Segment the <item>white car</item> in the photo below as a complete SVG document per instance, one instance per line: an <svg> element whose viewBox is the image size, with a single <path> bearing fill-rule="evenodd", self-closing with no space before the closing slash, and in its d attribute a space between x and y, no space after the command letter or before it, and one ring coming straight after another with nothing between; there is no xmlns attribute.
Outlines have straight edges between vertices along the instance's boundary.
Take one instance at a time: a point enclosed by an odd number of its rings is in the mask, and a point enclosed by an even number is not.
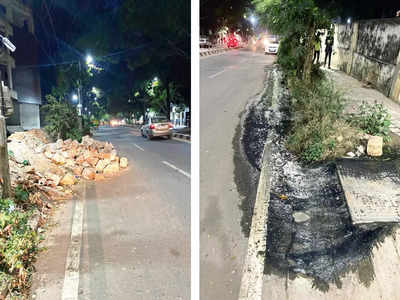
<svg viewBox="0 0 400 300"><path fill-rule="evenodd" d="M209 41L207 37L203 36L201 36L199 41L200 45L200 48L210 48L212 47L212 43Z"/></svg>
<svg viewBox="0 0 400 300"><path fill-rule="evenodd" d="M272 36L270 37L266 37L264 40L265 52L266 56L268 54L277 54L279 47L280 42L278 37Z"/></svg>

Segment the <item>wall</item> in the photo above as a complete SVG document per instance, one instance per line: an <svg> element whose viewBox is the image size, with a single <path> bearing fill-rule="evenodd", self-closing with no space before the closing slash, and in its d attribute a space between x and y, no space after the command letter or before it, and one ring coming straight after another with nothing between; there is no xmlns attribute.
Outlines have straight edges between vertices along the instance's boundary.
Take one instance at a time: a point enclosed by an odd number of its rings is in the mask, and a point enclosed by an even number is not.
<svg viewBox="0 0 400 300"><path fill-rule="evenodd" d="M333 60L333 66L347 73L360 80L371 84L385 95L395 100L400 102L399 96L400 88L399 70L400 36L400 18L366 20L357 22L350 25L336 25L335 30L335 40Z"/></svg>
<svg viewBox="0 0 400 300"><path fill-rule="evenodd" d="M21 126L24 130L36 129L40 128L39 107L39 105L35 104L19 103Z"/></svg>

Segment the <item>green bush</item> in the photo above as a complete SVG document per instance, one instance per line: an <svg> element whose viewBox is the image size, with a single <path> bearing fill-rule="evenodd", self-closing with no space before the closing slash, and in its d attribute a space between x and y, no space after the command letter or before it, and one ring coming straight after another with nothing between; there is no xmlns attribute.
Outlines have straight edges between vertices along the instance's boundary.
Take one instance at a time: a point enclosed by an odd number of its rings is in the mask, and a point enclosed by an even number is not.
<svg viewBox="0 0 400 300"><path fill-rule="evenodd" d="M82 133L79 128L79 117L76 108L68 102L58 99L52 95L46 95L47 104L42 107L45 113L45 120L46 124L45 128L49 135L55 139L72 139L81 140L82 136Z"/></svg>
<svg viewBox="0 0 400 300"><path fill-rule="evenodd" d="M303 160L308 162L317 161L321 160L325 151L325 147L322 143L318 141L315 141L311 144L309 144L302 154L302 158Z"/></svg>
<svg viewBox="0 0 400 300"><path fill-rule="evenodd" d="M366 133L371 135L382 136L387 143L390 139L389 132L390 132L391 116L382 104L375 102L373 106L365 102L363 102L359 107L359 113L351 115L349 119L350 123L362 129Z"/></svg>
<svg viewBox="0 0 400 300"><path fill-rule="evenodd" d="M338 146L333 137L341 125L345 100L334 88L332 83L325 79L318 80L312 84L307 86L297 79L292 78L290 86L293 98L291 108L291 112L293 119L292 125L287 144L289 150L299 155L304 161L309 162L318 161L327 157L331 154L335 152L335 148Z"/></svg>
<svg viewBox="0 0 400 300"><path fill-rule="evenodd" d="M16 203L10 199L0 199L0 281L8 281L12 279L12 289L19 291L23 290L29 281L29 277L33 267L33 263L37 253L40 239L35 231L29 226L28 222L34 212L30 211L24 211L18 207Z"/></svg>

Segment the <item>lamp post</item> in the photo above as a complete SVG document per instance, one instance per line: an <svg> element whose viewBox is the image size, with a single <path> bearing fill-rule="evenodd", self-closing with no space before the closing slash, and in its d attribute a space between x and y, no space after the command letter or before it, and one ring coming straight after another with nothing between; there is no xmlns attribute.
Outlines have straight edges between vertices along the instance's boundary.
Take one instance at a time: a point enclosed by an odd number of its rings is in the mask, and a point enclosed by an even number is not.
<svg viewBox="0 0 400 300"><path fill-rule="evenodd" d="M81 77L80 79L81 71L81 60L79 60L78 63L79 70L78 87L78 96L77 94L78 100L78 105L77 105L79 120L79 129L82 130L82 125L83 127L82 121L83 123L82 116L82 108L81 89ZM93 58L91 55L87 55L86 58L86 64L88 65L93 63Z"/></svg>

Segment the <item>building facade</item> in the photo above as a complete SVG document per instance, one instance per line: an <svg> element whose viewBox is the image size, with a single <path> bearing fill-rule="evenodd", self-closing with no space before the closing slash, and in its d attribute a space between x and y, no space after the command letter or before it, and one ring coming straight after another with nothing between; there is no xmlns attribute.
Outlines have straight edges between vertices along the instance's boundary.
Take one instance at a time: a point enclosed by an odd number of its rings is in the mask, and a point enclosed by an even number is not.
<svg viewBox="0 0 400 300"><path fill-rule="evenodd" d="M26 0L0 0L0 33L8 38L16 46L16 50L13 54L2 45L0 49L0 79L4 84L10 88L14 106L14 113L7 118L7 125L10 131L19 130L27 130L35 128L40 128L40 115L39 110L41 103L40 76L39 71L37 68L39 56L39 45L34 33L34 20L30 1Z"/></svg>

